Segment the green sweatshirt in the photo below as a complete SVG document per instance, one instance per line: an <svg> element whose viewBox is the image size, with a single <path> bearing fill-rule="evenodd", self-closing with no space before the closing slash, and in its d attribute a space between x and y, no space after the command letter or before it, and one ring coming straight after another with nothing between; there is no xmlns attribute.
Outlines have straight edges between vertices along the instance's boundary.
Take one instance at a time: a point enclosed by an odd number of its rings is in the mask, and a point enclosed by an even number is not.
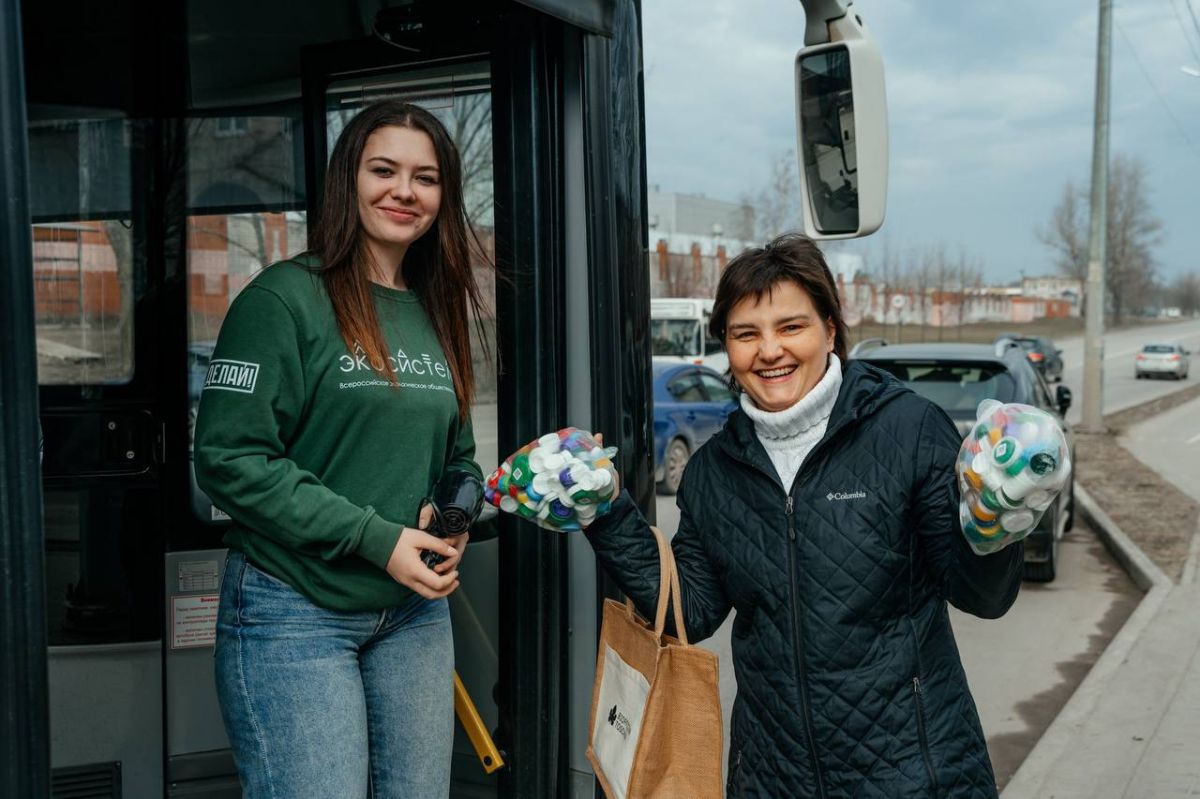
<svg viewBox="0 0 1200 799"><path fill-rule="evenodd" d="M201 394L194 449L198 485L234 520L224 543L243 552L253 564L297 589L322 607L347 611L378 610L396 605L412 593L384 571L403 526L417 527L419 504L444 472L463 469L479 475L471 423L459 424L453 384L443 351L415 294L373 285L377 312L400 385L396 388L370 366L360 347L349 352L339 334L332 306L319 278L301 260L278 263L264 270L234 300L222 327Z"/></svg>

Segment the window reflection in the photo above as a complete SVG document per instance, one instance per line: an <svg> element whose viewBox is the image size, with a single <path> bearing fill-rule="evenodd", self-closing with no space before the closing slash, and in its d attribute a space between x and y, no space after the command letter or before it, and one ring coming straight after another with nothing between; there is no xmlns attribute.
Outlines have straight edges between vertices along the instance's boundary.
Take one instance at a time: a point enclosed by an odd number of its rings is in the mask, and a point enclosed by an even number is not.
<svg viewBox="0 0 1200 799"><path fill-rule="evenodd" d="M123 119L67 119L35 120L29 124L30 174L38 177L29 184L33 220L32 239L38 378L42 385L122 383L133 375L133 234L130 204L130 171L133 122Z"/></svg>
<svg viewBox="0 0 1200 799"><path fill-rule="evenodd" d="M188 178L189 214L187 222L189 443L192 436L203 382L222 322L232 301L257 273L271 264L299 254L307 248L307 218L304 209L301 126L297 118L283 116L224 115L188 120ZM221 524L229 520L196 485L193 466L191 470L191 497L193 514L205 523Z"/></svg>

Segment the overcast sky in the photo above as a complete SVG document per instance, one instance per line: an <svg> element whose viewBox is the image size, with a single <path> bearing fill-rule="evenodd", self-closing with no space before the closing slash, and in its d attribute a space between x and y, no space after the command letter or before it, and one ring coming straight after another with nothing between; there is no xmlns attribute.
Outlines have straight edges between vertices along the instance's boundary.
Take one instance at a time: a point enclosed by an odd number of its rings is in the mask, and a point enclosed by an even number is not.
<svg viewBox="0 0 1200 799"><path fill-rule="evenodd" d="M1087 188L1090 178L1098 1L1094 0L1008 0L988 3L939 0L858 0L854 5L882 50L888 91L891 159L887 216L883 229L861 245L878 251L883 235L897 249L941 244L981 259L990 280L1054 273L1052 254L1035 236L1046 225L1068 179ZM803 41L804 15L798 0L643 0L648 178L662 189L736 201L765 187L772 158L795 147L793 62ZM1183 73L1181 66L1200 67L1200 33L1183 0L1115 0L1112 53L1111 152L1139 156L1148 168L1151 206L1164 224L1163 242L1156 250L1160 276L1168 279L1200 265L1200 78ZM1195 16L1200 20L1200 0L1192 0Z"/></svg>

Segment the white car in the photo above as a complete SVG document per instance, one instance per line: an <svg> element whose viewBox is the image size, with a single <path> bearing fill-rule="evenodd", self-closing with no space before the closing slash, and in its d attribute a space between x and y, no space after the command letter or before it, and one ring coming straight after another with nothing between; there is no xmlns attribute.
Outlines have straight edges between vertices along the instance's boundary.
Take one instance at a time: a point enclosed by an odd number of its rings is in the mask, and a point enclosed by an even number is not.
<svg viewBox="0 0 1200 799"><path fill-rule="evenodd" d="M1137 379L1158 375L1168 375L1176 379L1187 379L1190 365L1190 352L1179 342L1147 343L1135 357L1135 375Z"/></svg>

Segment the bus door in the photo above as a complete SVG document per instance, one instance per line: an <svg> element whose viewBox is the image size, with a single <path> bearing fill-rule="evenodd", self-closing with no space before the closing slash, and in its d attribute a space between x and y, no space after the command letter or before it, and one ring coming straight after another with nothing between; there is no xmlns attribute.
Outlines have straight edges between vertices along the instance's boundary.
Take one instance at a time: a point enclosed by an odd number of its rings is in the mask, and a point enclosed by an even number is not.
<svg viewBox="0 0 1200 799"><path fill-rule="evenodd" d="M310 196L318 198L329 153L345 124L369 103L388 97L420 104L440 119L458 146L462 160L465 204L471 225L482 249L474 270L486 304L482 330L463 331L471 336L477 390L471 412L476 445L476 459L485 472L496 466L499 452L498 429L497 316L495 275L487 262L496 260L495 196L493 158L492 67L486 40L476 50L432 64L428 58L415 57L412 65L403 65L406 51L383 47L364 62L362 46L353 48L349 59L341 46L315 48L305 54L305 67L311 70L306 83L307 128L309 132ZM496 702L500 651L498 542L494 523L476 526L462 569L462 587L449 597L457 658L456 669L490 733L499 731L499 714ZM453 773L457 795L495 795L497 779L481 763L463 729L457 725ZM451 36L461 48L473 36L483 38L468 26ZM462 793L469 785L474 791Z"/></svg>
<svg viewBox="0 0 1200 799"><path fill-rule="evenodd" d="M329 151L346 120L372 100L395 97L420 104L442 119L462 154L469 221L500 276L483 263L475 270L488 303L482 339L472 330L479 384L472 411L479 463L486 474L508 453L542 433L570 424L610 431L609 440L622 446L627 483L647 505L652 493L649 440L649 365L634 341L646 352L647 289L643 260L640 96L634 79L640 46L636 3L534 1L523 3L414 4L408 12L376 16L376 41L315 46L304 50L304 98L309 208L316 208ZM460 727L455 735L453 796L593 797L596 785L585 756L600 597L595 561L584 540L546 533L506 515L476 528L461 571L462 588L451 597L457 671L506 760L506 768L488 776Z"/></svg>

